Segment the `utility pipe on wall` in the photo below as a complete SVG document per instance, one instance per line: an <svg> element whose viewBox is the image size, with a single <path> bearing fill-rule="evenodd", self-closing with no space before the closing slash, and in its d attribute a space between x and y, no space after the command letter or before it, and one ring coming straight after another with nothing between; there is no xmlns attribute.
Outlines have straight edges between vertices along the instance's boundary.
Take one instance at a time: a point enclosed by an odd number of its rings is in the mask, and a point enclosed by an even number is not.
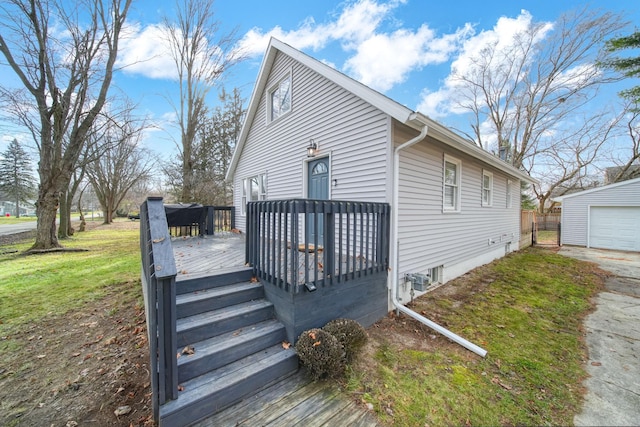
<svg viewBox="0 0 640 427"><path fill-rule="evenodd" d="M399 245L398 235L399 221L399 166L400 151L409 147L417 143L426 137L428 130L428 125L423 125L420 134L406 142L395 148L394 153L394 178L392 220L393 225L392 230L391 242L396 251L395 255L392 259L392 303L399 311L415 319L448 338L482 357L486 357L487 351L428 319L403 305L397 298L398 281L399 263L398 259Z"/></svg>

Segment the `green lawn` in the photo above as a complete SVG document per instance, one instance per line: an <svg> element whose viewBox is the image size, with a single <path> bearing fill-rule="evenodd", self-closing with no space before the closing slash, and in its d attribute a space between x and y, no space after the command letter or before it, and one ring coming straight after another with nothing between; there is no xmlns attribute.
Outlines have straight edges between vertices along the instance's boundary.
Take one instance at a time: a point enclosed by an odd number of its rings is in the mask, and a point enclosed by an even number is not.
<svg viewBox="0 0 640 427"><path fill-rule="evenodd" d="M412 308L489 351L487 357L483 359L441 337L435 338L436 333L406 317L394 320L385 319L381 326L388 334L376 333L376 327L370 329L372 337L370 354L359 361L351 371L348 380L348 389L365 402L372 404L381 419L394 426L487 425L570 425L581 401L581 382L585 375L583 364L585 357L581 327L582 320L591 307L589 300L601 285L602 279L589 264L561 256L547 250L531 248L506 257L448 284L447 294L436 291L416 300ZM389 339L389 323L407 333L406 339ZM426 350L431 341L445 343Z"/></svg>
<svg viewBox="0 0 640 427"><path fill-rule="evenodd" d="M602 279L590 264L563 257L548 250L529 248L482 267L415 301L412 308L489 351L484 359L440 337L434 338L436 333L406 317L384 319L379 333L375 327L369 329L370 339L367 353L350 368L346 386L355 399L372 405L381 421L396 426L487 425L569 425L580 405L585 356L581 328L582 320L591 307L589 301L601 285ZM140 263L137 224L123 219L124 223L97 227L63 242L66 247L87 248L88 252L58 253L25 256L7 251L26 250L32 242L0 248L0 336L50 315L58 316L104 296L111 285L131 282L129 297L110 302L113 309L140 299ZM10 350L8 340L0 346L0 353Z"/></svg>
<svg viewBox="0 0 640 427"><path fill-rule="evenodd" d="M89 231L75 234L73 238L61 242L65 247L87 249L87 252L71 252L43 254L25 256L20 253L30 247L31 241L15 245L0 247L0 328L12 327L35 321L48 314L62 315L69 310L82 306L85 302L102 297L109 286L118 283L138 281L140 275L139 234L137 224L131 225L125 218L122 225L117 224L97 227Z"/></svg>

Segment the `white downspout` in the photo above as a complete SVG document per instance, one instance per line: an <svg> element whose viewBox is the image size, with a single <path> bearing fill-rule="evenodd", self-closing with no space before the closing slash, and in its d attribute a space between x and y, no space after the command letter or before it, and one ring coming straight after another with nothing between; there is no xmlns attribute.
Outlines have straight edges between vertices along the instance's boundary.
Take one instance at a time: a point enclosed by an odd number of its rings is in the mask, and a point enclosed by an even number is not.
<svg viewBox="0 0 640 427"><path fill-rule="evenodd" d="M392 259L392 286L391 293L393 305L400 311L426 325L427 326L482 357L486 356L487 351L439 325L403 305L397 298L399 266L399 259L398 255L399 249L398 231L399 225L399 179L400 175L399 170L399 163L400 151L417 143L426 137L428 130L428 126L424 124L419 135L395 148L394 153L393 207L392 210L392 235L390 241L394 248L395 253Z"/></svg>

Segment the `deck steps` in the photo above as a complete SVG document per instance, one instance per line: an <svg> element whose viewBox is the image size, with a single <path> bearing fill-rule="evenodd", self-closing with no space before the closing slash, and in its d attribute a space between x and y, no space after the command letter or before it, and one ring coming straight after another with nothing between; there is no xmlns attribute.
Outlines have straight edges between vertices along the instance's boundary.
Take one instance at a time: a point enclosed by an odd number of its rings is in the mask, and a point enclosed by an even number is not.
<svg viewBox="0 0 640 427"><path fill-rule="evenodd" d="M285 349L282 344L286 337L285 326L275 319L274 305L264 298L263 284L252 282L244 269L237 272L226 272L220 276L189 278L176 282L177 341L179 390L177 399L169 401L160 407L160 426L186 426L212 415L246 398L296 372L298 368L298 359L294 349Z"/></svg>

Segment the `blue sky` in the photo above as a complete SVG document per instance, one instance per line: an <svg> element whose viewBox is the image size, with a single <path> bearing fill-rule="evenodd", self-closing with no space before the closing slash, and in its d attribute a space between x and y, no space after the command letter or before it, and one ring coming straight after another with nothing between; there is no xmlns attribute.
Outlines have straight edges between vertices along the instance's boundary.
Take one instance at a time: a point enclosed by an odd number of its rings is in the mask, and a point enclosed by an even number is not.
<svg viewBox="0 0 640 427"><path fill-rule="evenodd" d="M316 58L329 64L414 110L419 110L444 123L463 127L455 113L442 108L441 102L447 95L446 79L454 61L462 61L475 40L488 35L499 38L502 34L530 21L553 21L563 12L584 6L585 2L577 0L513 0L495 1L459 0L452 2L421 0L275 1L244 1L215 0L214 8L223 33L235 29L240 42L248 53L248 59L233 68L222 83L226 89L239 88L248 102L269 37L273 35ZM134 58L155 57L117 74L113 83L139 105L139 113L148 115L159 127L148 134L145 144L166 157L175 149L168 124L173 110L167 98L175 92L176 82L172 78L171 62L160 53L156 29L164 16L172 13L174 1L135 0L128 20L133 36L122 45L120 66ZM599 0L588 3L589 7L622 13L630 21L629 32L640 26L640 7L637 0ZM0 128L0 150L14 137ZM0 69L0 80L11 81L6 69ZM216 106L215 90L210 99L210 106ZM615 99L615 90L611 90L610 97Z"/></svg>

